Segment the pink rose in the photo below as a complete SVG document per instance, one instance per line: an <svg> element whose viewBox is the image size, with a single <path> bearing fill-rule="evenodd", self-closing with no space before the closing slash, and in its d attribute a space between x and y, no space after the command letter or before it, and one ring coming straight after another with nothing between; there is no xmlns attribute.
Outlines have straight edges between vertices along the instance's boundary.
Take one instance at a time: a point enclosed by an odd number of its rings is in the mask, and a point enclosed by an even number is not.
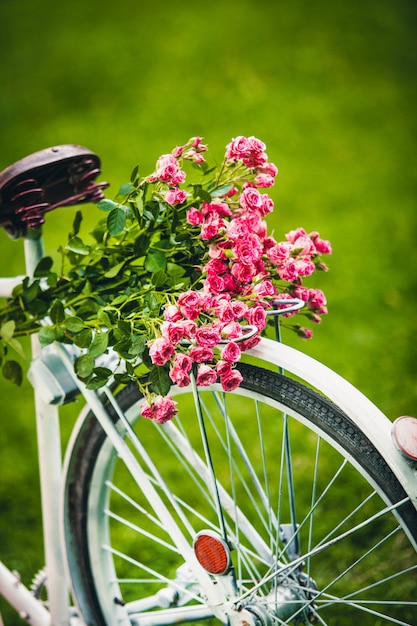
<svg viewBox="0 0 417 626"><path fill-rule="evenodd" d="M217 362L216 367L217 374L221 377L231 372L232 368L231 364L228 362L221 360Z"/></svg>
<svg viewBox="0 0 417 626"><path fill-rule="evenodd" d="M215 383L217 379L217 375L216 371L206 364L203 364L198 367L196 383L199 386L209 386Z"/></svg>
<svg viewBox="0 0 417 626"><path fill-rule="evenodd" d="M218 329L211 326L204 326L197 329L195 334L195 338L198 345L202 347L208 347L210 348L216 346L219 342L221 338L220 333Z"/></svg>
<svg viewBox="0 0 417 626"><path fill-rule="evenodd" d="M204 217L201 211L194 207L191 207L188 211L186 217L188 223L193 226L198 226L202 224L204 220Z"/></svg>
<svg viewBox="0 0 417 626"><path fill-rule="evenodd" d="M222 259L218 258L211 258L205 265L202 270L209 273L211 272L215 273L218 275L225 273L227 270L227 264Z"/></svg>
<svg viewBox="0 0 417 626"><path fill-rule="evenodd" d="M274 207L274 203L273 201L268 194L262 194L262 206L260 210L259 209L259 214L263 217L264 217L269 213L273 211Z"/></svg>
<svg viewBox="0 0 417 626"><path fill-rule="evenodd" d="M168 305L164 310L164 316L165 320L172 322L174 322L178 321L182 319L182 316L177 306L173 305Z"/></svg>
<svg viewBox="0 0 417 626"><path fill-rule="evenodd" d="M246 187L242 192L239 199L241 207L248 211L258 211L262 210L263 204L263 199L260 193L256 188L252 187Z"/></svg>
<svg viewBox="0 0 417 626"><path fill-rule="evenodd" d="M298 276L309 276L314 273L314 272L316 268L314 263L308 259L296 259L295 261L295 265L297 270Z"/></svg>
<svg viewBox="0 0 417 626"><path fill-rule="evenodd" d="M222 336L228 339L233 339L240 338L242 335L242 329L240 325L237 321L232 321L223 326L223 327L221 331Z"/></svg>
<svg viewBox="0 0 417 626"><path fill-rule="evenodd" d="M204 216L209 215L216 215L222 217L228 217L232 215L232 211L226 203L219 201L214 201L211 203L203 202L202 207L202 212Z"/></svg>
<svg viewBox="0 0 417 626"><path fill-rule="evenodd" d="M313 332L307 328L299 327L297 330L297 334L302 338L306 339L310 339L313 335Z"/></svg>
<svg viewBox="0 0 417 626"><path fill-rule="evenodd" d="M326 306L327 302L325 295L320 289L309 289L308 292L308 299L307 304L308 308L314 311L319 314L326 314L328 311Z"/></svg>
<svg viewBox="0 0 417 626"><path fill-rule="evenodd" d="M263 249L259 238L256 234L252 233L244 239L239 239L234 247L234 251L237 257L238 262L246 264L252 264L262 256Z"/></svg>
<svg viewBox="0 0 417 626"><path fill-rule="evenodd" d="M240 348L237 343L229 342L224 347L221 352L221 358L225 361L231 363L237 362L241 356L241 352Z"/></svg>
<svg viewBox="0 0 417 626"><path fill-rule="evenodd" d="M173 401L171 397L167 396L165 397L159 396L150 404L144 400L141 411L141 415L146 418L155 420L159 423L163 423L172 419L178 412L175 401Z"/></svg>
<svg viewBox="0 0 417 626"><path fill-rule="evenodd" d="M274 177L269 174L264 173L260 173L256 175L255 179L255 183L256 187L261 188L269 188L273 186L275 182L275 181Z"/></svg>
<svg viewBox="0 0 417 626"><path fill-rule="evenodd" d="M258 305L249 308L246 314L246 318L250 324L261 330L265 327L266 323L266 315L265 311L262 306Z"/></svg>
<svg viewBox="0 0 417 626"><path fill-rule="evenodd" d="M314 231L309 235L316 249L319 254L331 254L332 250L330 242L327 240L322 240L320 237L319 233L315 231Z"/></svg>
<svg viewBox="0 0 417 626"><path fill-rule="evenodd" d="M241 341L240 344L239 343L242 352L249 350L257 345L261 341L261 337L257 334L248 339Z"/></svg>
<svg viewBox="0 0 417 626"><path fill-rule="evenodd" d="M239 292L239 287L235 278L229 273L223 277L224 283L224 289L227 293L234 294L238 292Z"/></svg>
<svg viewBox="0 0 417 626"><path fill-rule="evenodd" d="M227 227L227 234L228 238L232 239L232 240L249 235L251 231L251 228L246 218L240 217L232 219Z"/></svg>
<svg viewBox="0 0 417 626"><path fill-rule="evenodd" d="M256 169L256 174L266 174L272 177L276 177L278 174L278 168L272 163L271 162L267 162L261 166Z"/></svg>
<svg viewBox="0 0 417 626"><path fill-rule="evenodd" d="M161 324L161 332L163 337L167 339L172 346L176 346L184 337L184 329L180 322L174 322L166 321Z"/></svg>
<svg viewBox="0 0 417 626"><path fill-rule="evenodd" d="M193 362L192 358L190 356L183 353L177 353L176 358L175 356L174 364L173 366L185 372L189 372L191 370Z"/></svg>
<svg viewBox="0 0 417 626"><path fill-rule="evenodd" d="M227 323L235 319L235 315L231 303L227 301L223 301L217 306L216 312L218 319L222 322Z"/></svg>
<svg viewBox="0 0 417 626"><path fill-rule="evenodd" d="M308 236L306 232L303 228L297 228L297 229L289 231L290 232L286 234L286 238L290 243L294 243L299 237L304 237Z"/></svg>
<svg viewBox="0 0 417 626"><path fill-rule="evenodd" d="M212 294L218 294L223 291L225 287L223 278L215 273L214 272L210 272L207 277L205 281L205 289Z"/></svg>
<svg viewBox="0 0 417 626"><path fill-rule="evenodd" d="M191 380L189 373L185 371L178 367L174 367L170 369L169 375L172 381L180 388L188 386L190 384Z"/></svg>
<svg viewBox="0 0 417 626"><path fill-rule="evenodd" d="M202 226L201 231L201 235L200 235L203 240L208 240L212 239L218 235L219 233L226 225L223 219L216 217L210 214L205 220Z"/></svg>
<svg viewBox="0 0 417 626"><path fill-rule="evenodd" d="M189 352L189 356L193 362L199 363L208 362L212 361L214 357L214 353L212 348L207 347L203 347L193 346Z"/></svg>
<svg viewBox="0 0 417 626"><path fill-rule="evenodd" d="M288 259L282 263L281 267L278 268L278 273L281 279L288 282L292 282L296 280L299 274L295 261L292 259Z"/></svg>
<svg viewBox="0 0 417 626"><path fill-rule="evenodd" d="M258 296L263 297L271 297L275 295L276 295L276 288L270 280L264 280L259 283L260 284L255 285L254 290L254 291Z"/></svg>
<svg viewBox="0 0 417 626"><path fill-rule="evenodd" d="M165 364L174 354L174 349L169 341L166 338L162 337L154 340L151 345L149 351L149 355L152 361L156 365L161 366Z"/></svg>
<svg viewBox="0 0 417 626"><path fill-rule="evenodd" d="M248 305L242 301L236 300L231 303L231 305L234 313L235 319L236 320L243 318L246 313L248 309Z"/></svg>
<svg viewBox="0 0 417 626"><path fill-rule="evenodd" d="M187 319L180 321L181 326L183 329L185 338L192 339L195 337L195 334L197 327L196 323L193 320Z"/></svg>
<svg viewBox="0 0 417 626"><path fill-rule="evenodd" d="M179 205L184 203L186 199L187 195L186 191L175 188L176 189L171 189L166 192L165 197L166 202L171 205Z"/></svg>
<svg viewBox="0 0 417 626"><path fill-rule="evenodd" d="M226 160L232 160L241 159L246 156L250 153L251 147L249 141L246 137L242 136L238 136L231 141L226 147Z"/></svg>
<svg viewBox="0 0 417 626"><path fill-rule="evenodd" d="M267 250L267 255L270 261L276 265L279 265L283 261L289 258L292 250L292 244L288 242L281 242L274 245Z"/></svg>
<svg viewBox="0 0 417 626"><path fill-rule="evenodd" d="M252 263L251 265L237 262L232 265L232 274L236 279L240 283L249 283L253 278L256 275L257 271L254 265Z"/></svg>
<svg viewBox="0 0 417 626"><path fill-rule="evenodd" d="M224 391L229 392L234 390L239 387L243 379L241 374L238 370L234 369L228 372L224 373L220 378L221 385Z"/></svg>
<svg viewBox="0 0 417 626"><path fill-rule="evenodd" d="M200 299L201 297L199 293L195 291L190 290L180 295L177 302L181 312L184 317L193 320L197 319L200 312Z"/></svg>

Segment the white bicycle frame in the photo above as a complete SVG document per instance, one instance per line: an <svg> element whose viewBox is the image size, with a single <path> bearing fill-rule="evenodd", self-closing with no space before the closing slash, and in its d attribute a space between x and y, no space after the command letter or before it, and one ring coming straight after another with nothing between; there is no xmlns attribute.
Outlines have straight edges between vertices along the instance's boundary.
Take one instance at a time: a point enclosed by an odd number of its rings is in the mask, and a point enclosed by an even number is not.
<svg viewBox="0 0 417 626"><path fill-rule="evenodd" d="M46 569L47 573L48 609L19 581L19 577L0 562L0 592L22 617L35 626L83 626L83 622L70 607L70 588L67 563L70 556L65 554L63 537L62 508L62 488L65 470L62 462L58 405L49 403L47 383L42 389L35 381L34 388L38 452L40 473L41 497ZM324 394L340 407L371 441L387 462L417 509L417 470L408 463L396 448L391 437L391 423L385 415L358 390L330 369L308 356L288 346L264 338L249 354L253 357L278 367L295 375ZM86 401L123 459L135 475L139 469L128 447L123 445L121 437L105 410L97 393L89 390L75 378L70 360L65 357L63 350L58 348L57 354L61 354L64 364ZM43 254L41 233L33 231L32 236L25 239L26 274L31 277ZM165 516L164 505L155 497L151 481L144 475L140 478L142 489L148 489L147 494L161 518ZM21 282L21 278L0 278L0 296L10 295L13 287ZM190 560L195 559L190 545L183 545L183 536L175 537L175 528L173 528L173 539ZM42 354L37 336L32 337L32 355L34 360ZM71 456L71 443L66 457Z"/></svg>

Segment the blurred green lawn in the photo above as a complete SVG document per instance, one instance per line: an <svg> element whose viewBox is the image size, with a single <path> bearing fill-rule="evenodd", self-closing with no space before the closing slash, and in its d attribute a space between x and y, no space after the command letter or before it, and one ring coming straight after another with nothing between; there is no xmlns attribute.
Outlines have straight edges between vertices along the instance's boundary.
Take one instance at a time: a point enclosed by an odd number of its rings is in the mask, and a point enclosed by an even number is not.
<svg viewBox="0 0 417 626"><path fill-rule="evenodd" d="M330 313L309 344L291 337L287 340L331 366L354 383L392 419L402 414L417 414L416 321L416 77L417 63L416 34L417 4L412 0L293 1L272 0L213 0L209 2L101 2L94 0L59 3L48 0L0 1L0 170L30 152L59 143L79 143L97 152L102 158L103 178L111 181L114 194L137 162L144 173L150 172L156 158L194 135L201 135L220 160L226 143L235 135L255 135L267 143L269 158L281 169L273 195L277 208L270 222L277 236L301 225L332 241L331 271L313 285L323 288L328 296ZM29 384L18 391L0 380L2 398L0 518L1 558L20 571L26 584L33 570L42 565L37 478L34 456L35 437ZM48 252L54 252L70 230L74 209L65 209L49 216L46 240ZM0 259L4 274L22 272L21 242L13 242L0 232ZM86 222L93 224L98 216L95 207L86 208Z"/></svg>

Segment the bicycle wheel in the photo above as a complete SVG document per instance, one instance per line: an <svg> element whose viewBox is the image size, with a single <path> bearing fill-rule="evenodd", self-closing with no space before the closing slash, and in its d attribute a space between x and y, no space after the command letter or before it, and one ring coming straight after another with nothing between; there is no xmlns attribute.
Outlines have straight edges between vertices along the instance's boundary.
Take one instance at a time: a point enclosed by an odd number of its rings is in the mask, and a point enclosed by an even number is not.
<svg viewBox="0 0 417 626"><path fill-rule="evenodd" d="M141 470L138 476L128 467L92 414L88 414L77 436L68 465L65 504L65 530L74 594L88 626L171 624L212 618L214 623L263 625L276 624L352 624L358 617L361 624L415 624L417 513L405 492L375 448L340 409L314 391L278 373L242 364L243 383L237 391L225 394L216 386L195 391L172 388L180 413L164 426L139 417L141 398L136 386L126 387L116 398L137 439L132 439L111 405L108 410Z"/></svg>

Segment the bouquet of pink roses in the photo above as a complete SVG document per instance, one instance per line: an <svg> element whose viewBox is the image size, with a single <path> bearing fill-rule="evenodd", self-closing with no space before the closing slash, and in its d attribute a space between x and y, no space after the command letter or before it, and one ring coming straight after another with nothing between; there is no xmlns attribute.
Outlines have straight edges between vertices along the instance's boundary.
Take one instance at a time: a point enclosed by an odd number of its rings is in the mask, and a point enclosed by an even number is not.
<svg viewBox="0 0 417 626"><path fill-rule="evenodd" d="M103 199L97 206L108 215L94 227L92 243L80 234L82 218L78 211L67 244L61 248L62 261L58 272L54 272L52 258L43 259L36 270L34 280L25 279L0 311L0 346L7 359L3 374L19 383L21 379L20 367L7 356L9 346L20 351L19 337L36 331L43 346L56 341L77 346L82 350L74 365L77 376L91 389L98 389L112 378L122 385L136 380L145 396L142 414L162 423L176 414L175 402L169 397L170 385L188 386L194 376L198 386L209 386L218 380L225 391L231 391L241 384L241 375L236 366L243 352L256 345L268 322L267 309L285 307L285 300L299 298L306 304L301 314L316 324L327 311L325 296L321 290L304 286L303 281L317 270L327 270L321 255L332 253L330 244L317 233L298 228L288 233L281 242L268 233L266 218L275 205L267 191L275 182L277 167L268 161L264 143L253 137L239 136L227 145L224 159L218 167L207 162L207 148L198 136L160 157L152 175L141 177L137 166L133 171L130 182L122 186L115 200ZM284 322L302 337L309 338L313 332L293 320L296 312L283 311ZM110 349L118 356L122 367L115 372L100 364L100 356ZM193 183L188 169L198 175Z"/></svg>
<svg viewBox="0 0 417 626"><path fill-rule="evenodd" d="M265 218L274 208L273 200L263 189L273 186L278 169L268 161L264 143L255 138L242 136L234 139L227 147L224 161L204 193L201 187L191 198L180 186L187 177L180 165L185 159L199 165L204 173L206 147L198 137L158 159L156 171L147 179L154 184L166 187L164 201L175 207L188 206L185 216L191 234L205 243L205 252L196 261L201 271L197 288L185 291L162 312L164 320L157 329L157 337L149 341L149 356L153 364L160 367L168 365L170 379L180 387L189 385L194 366L196 370L196 385L208 386L219 380L223 389L228 392L238 387L242 379L240 372L234 367L243 352L256 345L266 324L266 312L278 298L283 307L283 299L296 297L305 301L309 318L318 323L322 314L327 313L325 296L321 290L302 287L302 280L314 273L317 268L326 269L320 257L331 252L330 242L321 239L317 232L307 234L302 227L288 233L284 242L278 242L268 234ZM176 414L174 402L165 396L145 402L142 414L162 422ZM313 332L295 324L294 329L303 337L310 338ZM247 333L248 326L255 329L256 333Z"/></svg>

